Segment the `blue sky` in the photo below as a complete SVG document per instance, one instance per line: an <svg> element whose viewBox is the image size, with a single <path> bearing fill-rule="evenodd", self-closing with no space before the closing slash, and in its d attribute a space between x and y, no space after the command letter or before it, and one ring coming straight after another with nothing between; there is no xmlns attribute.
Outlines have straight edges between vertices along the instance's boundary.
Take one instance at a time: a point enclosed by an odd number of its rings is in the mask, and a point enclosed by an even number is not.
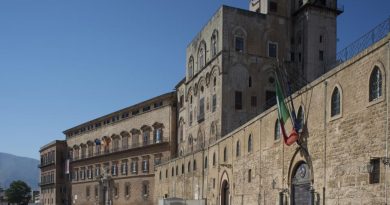
<svg viewBox="0 0 390 205"><path fill-rule="evenodd" d="M0 117L0 151L39 159L38 151L41 146L55 139L64 139L62 131L81 123L172 90L178 81L184 77L185 65L185 49L187 45L218 8L223 4L247 9L247 0L194 0L190 1L174 0L114 0L71 0L67 1L53 0L0 0ZM338 28L339 48L344 47L390 16L390 0L384 0L340 0L339 4L344 6L345 11L338 19L339 24Z"/></svg>

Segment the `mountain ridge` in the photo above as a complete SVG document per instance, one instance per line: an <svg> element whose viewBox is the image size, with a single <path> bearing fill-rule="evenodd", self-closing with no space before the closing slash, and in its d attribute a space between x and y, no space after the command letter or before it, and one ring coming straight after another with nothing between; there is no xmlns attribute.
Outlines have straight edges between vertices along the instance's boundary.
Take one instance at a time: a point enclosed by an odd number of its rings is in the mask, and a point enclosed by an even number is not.
<svg viewBox="0 0 390 205"><path fill-rule="evenodd" d="M0 152L0 187L8 188L11 182L15 180L20 180L24 181L34 190L38 189L39 170L38 165L40 161L35 159L27 157L19 156L7 153Z"/></svg>

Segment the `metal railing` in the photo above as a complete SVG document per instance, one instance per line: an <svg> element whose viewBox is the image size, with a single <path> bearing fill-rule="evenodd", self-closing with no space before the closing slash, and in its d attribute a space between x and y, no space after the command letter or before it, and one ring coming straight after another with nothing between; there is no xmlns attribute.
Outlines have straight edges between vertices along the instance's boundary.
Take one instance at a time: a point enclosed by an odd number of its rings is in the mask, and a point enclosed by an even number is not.
<svg viewBox="0 0 390 205"><path fill-rule="evenodd" d="M136 148L147 146L159 144L170 141L167 139L169 138L161 138L160 140L156 140L154 139L146 141L133 143L129 145L121 146L108 149L109 148L103 149L101 149L100 152L94 152L92 155L78 156L77 155L73 157L72 161L75 161L88 158L99 156L107 154L115 153L117 152L124 151Z"/></svg>
<svg viewBox="0 0 390 205"><path fill-rule="evenodd" d="M384 21L367 33L349 45L345 48L339 51L336 55L336 59L328 62L326 67L328 68L326 69L331 69L348 60L355 56L375 43L386 37L389 32L390 34L390 17Z"/></svg>
<svg viewBox="0 0 390 205"><path fill-rule="evenodd" d="M44 162L40 164L38 164L38 168L40 168L54 164L55 164L55 160L51 160L53 161Z"/></svg>

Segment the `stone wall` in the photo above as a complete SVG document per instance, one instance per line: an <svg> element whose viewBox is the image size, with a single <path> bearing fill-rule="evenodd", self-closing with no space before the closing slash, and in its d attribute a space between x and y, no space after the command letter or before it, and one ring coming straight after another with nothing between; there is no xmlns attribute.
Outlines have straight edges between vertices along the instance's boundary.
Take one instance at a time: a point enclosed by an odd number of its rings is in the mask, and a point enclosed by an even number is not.
<svg viewBox="0 0 390 205"><path fill-rule="evenodd" d="M178 158L156 167L156 173L168 171L167 177L163 174L161 180L157 173L155 179L156 183L155 192L156 201L164 196L191 199L198 199L207 198L207 204L220 204L222 182L228 180L230 187L230 199L233 204L277 204L279 200L279 192L285 190L284 199L288 201L293 194L292 189L293 180L297 167L302 163L308 164L309 169L307 174L314 193L316 203L321 204L385 204L386 197L385 187L389 183L385 165L380 162L380 178L379 183L370 183L367 165L373 159L387 156L386 148L388 142L387 107L386 98L388 94L388 74L390 66L389 36L319 78L297 92L293 96L296 109L301 106L304 111L304 127L301 136L301 147L296 144L289 146L284 145L282 137L275 140L275 125L277 118L277 111L275 106L249 121L201 151ZM369 99L369 81L371 73L376 65L380 69L382 76L382 96L370 103ZM332 91L337 87L341 92L341 107L340 114L330 117ZM172 176L170 172L171 168L184 163L185 172ZM188 171L187 164L196 158L198 169ZM248 150L248 137L253 136L253 151ZM237 156L237 141L240 141L240 154ZM291 131L291 124L286 123L286 131ZM193 186L202 187L203 192L198 192ZM226 146L227 158L224 162L224 150ZM215 165L213 165L213 158L214 152L216 157ZM207 168L203 165L207 155ZM249 179L248 174L252 175L249 183Z"/></svg>

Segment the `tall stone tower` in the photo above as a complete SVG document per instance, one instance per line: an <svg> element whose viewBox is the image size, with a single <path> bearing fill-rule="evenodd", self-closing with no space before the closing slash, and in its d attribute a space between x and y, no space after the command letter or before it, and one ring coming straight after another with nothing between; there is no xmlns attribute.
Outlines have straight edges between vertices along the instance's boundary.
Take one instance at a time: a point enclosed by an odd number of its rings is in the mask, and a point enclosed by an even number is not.
<svg viewBox="0 0 390 205"><path fill-rule="evenodd" d="M288 28L286 28L290 41L287 45L289 45L289 51L285 51L290 55L278 61L283 61L288 69L291 77L298 85L302 85L312 81L328 70L336 58L336 18L342 11L337 8L337 0L250 0L249 5L249 10L266 15L277 15L285 17L289 21Z"/></svg>
<svg viewBox="0 0 390 205"><path fill-rule="evenodd" d="M336 60L336 28L337 30L336 19L341 12L341 11L337 9L337 0L293 0L291 3L291 22L292 26L291 33L291 42L290 62L292 63L292 67L296 69L293 73L297 73L306 81L310 82L317 78L328 70L330 65Z"/></svg>

